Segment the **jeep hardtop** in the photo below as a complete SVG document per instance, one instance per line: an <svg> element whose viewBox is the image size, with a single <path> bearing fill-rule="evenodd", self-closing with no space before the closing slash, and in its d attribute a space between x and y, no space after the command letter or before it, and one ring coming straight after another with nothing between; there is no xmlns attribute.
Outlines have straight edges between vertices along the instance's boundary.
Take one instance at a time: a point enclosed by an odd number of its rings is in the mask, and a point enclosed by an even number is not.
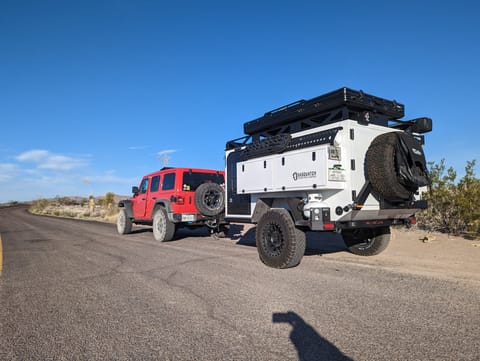
<svg viewBox="0 0 480 361"><path fill-rule="evenodd" d="M426 117L409 120L400 120L404 115L404 105L393 100L388 100L345 87L309 100L301 100L266 113L261 117L244 124L244 137L226 143L226 220L256 223L256 244L261 261L270 267L279 268L293 267L299 264L304 254L306 245L305 231L334 232L341 234L351 253L366 256L378 254L386 248L389 242L391 225L408 225L415 222L414 213L427 207L427 203L419 197L419 188L430 184L422 147L425 133L432 129L432 120Z"/></svg>
<svg viewBox="0 0 480 361"><path fill-rule="evenodd" d="M180 168L165 167L158 171L144 176L140 182L139 186L132 186L133 197L119 202L119 212L117 222L117 229L120 234L126 234L132 232L132 224L152 225L155 239L159 241L168 241L173 238L176 230L180 227L193 227L206 226L210 228L213 233L220 235L226 232L228 225L224 220L224 172L210 169Z"/></svg>

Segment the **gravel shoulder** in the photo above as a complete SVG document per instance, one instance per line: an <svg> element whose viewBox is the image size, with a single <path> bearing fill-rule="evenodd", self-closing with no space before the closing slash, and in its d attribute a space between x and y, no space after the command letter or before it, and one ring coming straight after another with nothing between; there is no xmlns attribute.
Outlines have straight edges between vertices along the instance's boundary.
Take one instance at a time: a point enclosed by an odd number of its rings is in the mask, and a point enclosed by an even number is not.
<svg viewBox="0 0 480 361"><path fill-rule="evenodd" d="M459 281L466 283L480 285L480 240L468 240L464 238L435 232L433 233L422 231L418 229L399 229L392 229L392 237L389 245L385 251L378 255L370 257L360 257L345 251L345 247L340 237L316 233L308 233L307 255L302 262L309 259L308 255L318 255L327 260L340 261L368 267L373 267L395 272L426 276L443 280ZM237 237L242 236L244 241L254 244L254 225L246 225Z"/></svg>

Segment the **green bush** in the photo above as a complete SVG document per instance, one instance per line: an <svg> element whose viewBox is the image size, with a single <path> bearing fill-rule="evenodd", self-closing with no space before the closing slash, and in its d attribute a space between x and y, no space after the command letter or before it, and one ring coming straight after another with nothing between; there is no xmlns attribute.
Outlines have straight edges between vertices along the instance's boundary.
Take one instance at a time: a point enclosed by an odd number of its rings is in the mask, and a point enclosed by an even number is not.
<svg viewBox="0 0 480 361"><path fill-rule="evenodd" d="M429 208L418 215L418 223L421 228L431 231L438 231L451 234L468 234L474 236L478 236L480 232L480 179L476 178L474 170L476 162L475 160L467 162L465 169L465 175L456 183L457 174L451 166L447 169L444 158L439 164L429 163L431 182L431 187L424 197L429 203Z"/></svg>

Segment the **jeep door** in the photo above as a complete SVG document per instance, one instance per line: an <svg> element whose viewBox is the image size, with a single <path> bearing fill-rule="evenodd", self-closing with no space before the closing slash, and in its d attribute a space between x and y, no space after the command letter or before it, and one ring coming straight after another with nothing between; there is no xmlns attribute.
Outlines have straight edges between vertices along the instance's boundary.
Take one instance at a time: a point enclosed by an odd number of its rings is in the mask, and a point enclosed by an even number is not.
<svg viewBox="0 0 480 361"><path fill-rule="evenodd" d="M174 201L176 192L176 174L175 170L166 173L162 173L159 190L156 195L162 204L164 204L167 212L177 212L176 205Z"/></svg>
<svg viewBox="0 0 480 361"><path fill-rule="evenodd" d="M146 215L146 209L148 198L148 191L149 179L146 177L142 179L139 188L139 193L134 196L133 209L135 219L145 219Z"/></svg>
<svg viewBox="0 0 480 361"><path fill-rule="evenodd" d="M150 184L149 191L147 199L146 209L145 213L145 217L149 217L153 219L153 210L158 199L160 198L159 193L159 188L161 179L160 175L155 175L149 178Z"/></svg>

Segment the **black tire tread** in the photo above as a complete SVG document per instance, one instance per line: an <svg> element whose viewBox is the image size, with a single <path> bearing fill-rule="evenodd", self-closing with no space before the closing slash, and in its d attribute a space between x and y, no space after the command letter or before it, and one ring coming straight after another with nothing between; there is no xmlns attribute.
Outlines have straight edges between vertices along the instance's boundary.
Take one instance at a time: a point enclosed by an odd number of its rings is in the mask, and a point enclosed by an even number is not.
<svg viewBox="0 0 480 361"><path fill-rule="evenodd" d="M154 212L153 219L153 231L155 239L160 242L164 242L172 240L174 236L176 228L174 223L169 220L167 214L166 210L162 207L158 207ZM157 222L161 221L165 223L165 228L162 232L158 233Z"/></svg>
<svg viewBox="0 0 480 361"><path fill-rule="evenodd" d="M408 190L399 182L397 174L395 158L398 140L398 136L393 132L378 135L372 142L366 153L366 158L367 176L372 186L373 190L388 200L405 200L411 198L412 192Z"/></svg>
<svg viewBox="0 0 480 361"><path fill-rule="evenodd" d="M281 269L295 267L300 263L305 252L306 244L306 237L304 232L296 228L292 218L288 211L284 209L273 209L268 211L261 217L256 229L256 241L258 254L261 261L266 265L273 268L279 268ZM262 235L266 226L273 223L280 227L285 236L284 242L286 242L284 251L279 257L271 257L265 251L262 244Z"/></svg>
<svg viewBox="0 0 480 361"><path fill-rule="evenodd" d="M117 230L119 234L127 234L131 233L132 229L132 221L128 216L127 212L124 208L120 208L118 216L117 214ZM122 221L122 217L124 220L124 224L120 224L121 220Z"/></svg>

